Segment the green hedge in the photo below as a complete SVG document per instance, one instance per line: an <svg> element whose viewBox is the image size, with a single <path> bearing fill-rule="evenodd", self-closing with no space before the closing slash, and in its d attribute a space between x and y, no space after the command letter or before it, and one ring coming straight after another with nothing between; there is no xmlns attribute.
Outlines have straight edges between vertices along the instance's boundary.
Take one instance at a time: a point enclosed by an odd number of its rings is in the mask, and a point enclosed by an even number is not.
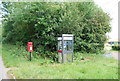
<svg viewBox="0 0 120 81"><path fill-rule="evenodd" d="M115 50L120 50L120 46L112 46L112 49Z"/></svg>
<svg viewBox="0 0 120 81"><path fill-rule="evenodd" d="M3 3L3 6L10 12L6 19L6 15L4 18L3 25L3 32L2 36L3 42L1 43L10 43L20 45L27 45L27 42L31 42L30 41L34 43L34 50L38 52L43 55L45 54L45 56L49 56L51 52L53 52L52 53L57 51L57 37L63 36L61 35L64 34L73 34L74 36L74 51L78 52L80 51L81 52L96 53L103 50L104 46L104 42L105 42L107 38L106 35L107 32L110 32L111 28L109 25L111 19L110 18L106 13L93 2L67 3L41 3L36 2L34 3L16 3L12 2L10 3ZM11 7L6 7L6 5L10 6Z"/></svg>

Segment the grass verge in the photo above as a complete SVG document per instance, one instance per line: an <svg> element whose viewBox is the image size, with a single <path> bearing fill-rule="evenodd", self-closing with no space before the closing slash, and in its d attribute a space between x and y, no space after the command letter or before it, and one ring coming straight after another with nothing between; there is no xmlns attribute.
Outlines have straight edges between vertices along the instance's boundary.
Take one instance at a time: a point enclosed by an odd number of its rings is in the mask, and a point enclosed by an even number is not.
<svg viewBox="0 0 120 81"><path fill-rule="evenodd" d="M2 56L6 67L16 67L19 69L14 69L9 71L9 74L13 74L18 79L118 79L118 61L116 59L104 57L102 55L98 54L99 55L93 54L89 54L75 53L76 57L73 63L67 63L63 64L57 63L52 63L52 60L48 59L45 59L41 57L37 59L35 58L33 58L31 62L30 62L26 56L29 56L29 53L23 48L25 47L19 48L15 45L11 45L5 44L7 45L3 45L3 51L2 49L3 54ZM84 58L84 60L81 60L81 58Z"/></svg>
<svg viewBox="0 0 120 81"><path fill-rule="evenodd" d="M120 52L120 50L112 50L114 49L110 50L111 51Z"/></svg>
<svg viewBox="0 0 120 81"><path fill-rule="evenodd" d="M0 56L2 56L2 28L0 24Z"/></svg>

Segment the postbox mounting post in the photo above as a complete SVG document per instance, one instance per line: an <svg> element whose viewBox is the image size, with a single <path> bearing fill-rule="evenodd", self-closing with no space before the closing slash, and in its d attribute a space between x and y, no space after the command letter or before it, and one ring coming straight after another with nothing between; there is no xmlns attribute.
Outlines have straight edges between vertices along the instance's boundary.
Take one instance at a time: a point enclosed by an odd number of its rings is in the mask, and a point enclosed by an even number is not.
<svg viewBox="0 0 120 81"><path fill-rule="evenodd" d="M30 54L30 59L29 57L30 61L32 60L32 56L33 46L33 42L28 42L28 50Z"/></svg>

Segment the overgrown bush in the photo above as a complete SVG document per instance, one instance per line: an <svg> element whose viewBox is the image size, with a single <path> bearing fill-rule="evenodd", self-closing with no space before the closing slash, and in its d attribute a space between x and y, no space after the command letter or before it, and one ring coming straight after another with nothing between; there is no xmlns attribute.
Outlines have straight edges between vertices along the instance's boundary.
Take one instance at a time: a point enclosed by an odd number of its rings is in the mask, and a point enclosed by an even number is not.
<svg viewBox="0 0 120 81"><path fill-rule="evenodd" d="M113 48L111 49L116 50L120 50L120 46L118 45L116 45L111 47Z"/></svg>
<svg viewBox="0 0 120 81"><path fill-rule="evenodd" d="M43 56L49 56L53 55L51 53L55 52L57 49L57 37L62 36L62 34L73 34L74 36L74 51L79 51L95 53L102 50L104 46L104 42L106 41L106 33L110 31L111 27L110 26L110 18L101 8L97 7L94 2L90 2L70 3L49 3L41 2L25 3L19 2L21 3L15 3L13 2L9 3L5 2L4 4L3 2L3 8L4 6L7 10L7 13L10 13L4 16L3 27L4 29L3 34L3 38L6 43L11 43L19 45L24 44L22 45L27 45L27 42L31 42L30 41L34 43L34 50L38 52Z"/></svg>

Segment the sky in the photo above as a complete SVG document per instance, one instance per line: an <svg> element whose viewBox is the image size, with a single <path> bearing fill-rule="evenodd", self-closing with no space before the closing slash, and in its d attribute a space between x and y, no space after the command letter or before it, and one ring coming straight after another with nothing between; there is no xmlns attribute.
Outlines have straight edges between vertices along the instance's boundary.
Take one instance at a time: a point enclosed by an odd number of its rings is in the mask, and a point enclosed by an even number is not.
<svg viewBox="0 0 120 81"><path fill-rule="evenodd" d="M111 33L110 31L107 35L112 39L118 39L118 3L120 0L94 0L95 3L104 10L104 12L108 13L109 15L112 19L111 23L110 23L112 28Z"/></svg>
<svg viewBox="0 0 120 81"><path fill-rule="evenodd" d="M111 32L107 33L108 36L112 39L118 39L118 3L120 0L94 0L94 1L98 6L102 8L104 12L108 13L109 15L112 19L111 23L110 23L112 28ZM0 19L1 21L1 17ZM1 5L0 4L0 6L1 6ZM0 10L0 12L1 12L1 11Z"/></svg>

